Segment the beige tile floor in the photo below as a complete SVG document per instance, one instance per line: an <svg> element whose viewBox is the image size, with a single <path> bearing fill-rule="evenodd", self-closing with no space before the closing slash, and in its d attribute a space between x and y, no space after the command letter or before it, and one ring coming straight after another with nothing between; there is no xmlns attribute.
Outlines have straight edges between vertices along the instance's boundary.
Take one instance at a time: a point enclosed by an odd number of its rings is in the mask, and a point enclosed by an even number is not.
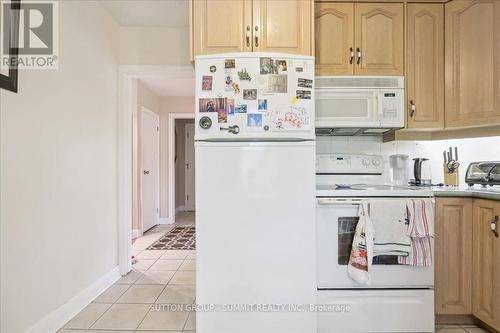
<svg viewBox="0 0 500 333"><path fill-rule="evenodd" d="M171 251L153 250L144 250L173 226L158 226L145 234L134 243L133 250L137 258L137 263L133 265L133 269L128 275L123 277L105 291L83 310L66 324L59 332L64 333L125 333L138 332L136 333L166 332L170 333L195 332L195 312L167 311L152 311L150 307L156 304L191 304L195 302L195 289L196 251L189 251L175 250ZM481 333L486 331L470 325L442 325L436 327L436 332L443 333ZM194 223L194 213L182 213L177 216L176 224L187 225Z"/></svg>

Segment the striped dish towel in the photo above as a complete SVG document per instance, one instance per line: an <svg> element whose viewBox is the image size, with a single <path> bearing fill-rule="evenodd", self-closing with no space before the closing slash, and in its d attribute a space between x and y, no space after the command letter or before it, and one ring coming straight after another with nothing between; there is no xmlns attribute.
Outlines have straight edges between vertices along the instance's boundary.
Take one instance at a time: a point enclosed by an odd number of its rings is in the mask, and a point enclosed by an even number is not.
<svg viewBox="0 0 500 333"><path fill-rule="evenodd" d="M416 266L430 266L432 263L432 255L431 238L434 237L434 208L435 202L433 198L431 199L416 199L408 200L407 205L407 210L409 222L408 234L411 238L411 249L408 256L398 256L398 264Z"/></svg>

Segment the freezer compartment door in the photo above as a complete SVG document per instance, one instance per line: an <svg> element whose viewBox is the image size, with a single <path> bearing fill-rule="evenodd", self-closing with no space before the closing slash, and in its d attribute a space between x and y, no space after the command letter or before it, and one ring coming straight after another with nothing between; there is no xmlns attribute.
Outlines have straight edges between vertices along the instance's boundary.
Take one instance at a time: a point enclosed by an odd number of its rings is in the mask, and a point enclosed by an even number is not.
<svg viewBox="0 0 500 333"><path fill-rule="evenodd" d="M314 162L315 142L288 143L216 143L196 142L196 191L197 295L197 304L217 305L240 304L298 304L305 305L314 304L316 296L315 237L314 209L315 201ZM316 333L316 313L307 311L295 312L258 310L245 312L222 311L219 307L211 312L197 312L197 332L202 333L210 332L225 333L285 332Z"/></svg>

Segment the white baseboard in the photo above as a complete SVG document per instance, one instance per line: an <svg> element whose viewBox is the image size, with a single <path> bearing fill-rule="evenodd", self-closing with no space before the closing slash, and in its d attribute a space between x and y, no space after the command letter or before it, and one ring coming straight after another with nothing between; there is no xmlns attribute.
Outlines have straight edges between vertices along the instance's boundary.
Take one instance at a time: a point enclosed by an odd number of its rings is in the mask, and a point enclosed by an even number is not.
<svg viewBox="0 0 500 333"><path fill-rule="evenodd" d="M60 329L71 319L89 304L98 296L121 277L119 268L118 266L100 278L91 285L77 294L63 305L45 317L25 332L26 333L38 333L42 332L51 333L55 333Z"/></svg>
<svg viewBox="0 0 500 333"><path fill-rule="evenodd" d="M168 218L160 218L159 221L160 224L172 224L172 221Z"/></svg>
<svg viewBox="0 0 500 333"><path fill-rule="evenodd" d="M140 235L141 234L139 229L132 229L132 239L138 238Z"/></svg>

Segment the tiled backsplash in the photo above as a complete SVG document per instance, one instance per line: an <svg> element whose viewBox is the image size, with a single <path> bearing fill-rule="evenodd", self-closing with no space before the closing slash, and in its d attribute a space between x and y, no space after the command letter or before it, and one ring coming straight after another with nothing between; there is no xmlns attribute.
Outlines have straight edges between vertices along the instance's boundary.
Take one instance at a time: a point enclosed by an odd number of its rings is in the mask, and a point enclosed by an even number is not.
<svg viewBox="0 0 500 333"><path fill-rule="evenodd" d="M382 137L317 137L317 154L338 153L347 153L376 154L384 156L386 168L386 176L389 175L388 157L393 154L406 154L410 156L410 159L417 157L425 157L431 159L432 173L432 178L434 183L439 183L443 182L443 157L442 152L450 147L458 147L459 151L460 167L460 182L464 185L465 173L470 162L477 161L500 160L500 136L496 137L476 138L467 139L434 141L398 141L386 143L382 143ZM410 168L412 165L412 161L410 161Z"/></svg>

